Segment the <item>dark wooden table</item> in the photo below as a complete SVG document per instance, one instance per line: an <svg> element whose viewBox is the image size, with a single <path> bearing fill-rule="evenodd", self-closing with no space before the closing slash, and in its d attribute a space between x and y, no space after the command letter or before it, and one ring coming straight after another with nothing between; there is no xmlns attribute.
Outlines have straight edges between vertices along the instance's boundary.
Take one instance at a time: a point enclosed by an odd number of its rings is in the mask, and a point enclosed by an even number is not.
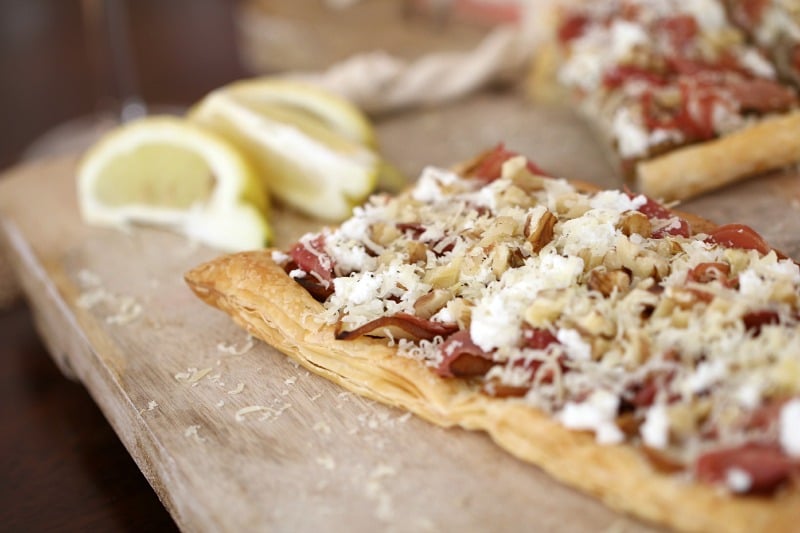
<svg viewBox="0 0 800 533"><path fill-rule="evenodd" d="M59 373L38 337L27 305L22 301L0 312L0 531L169 531L177 528L83 386L68 380ZM19 163L26 147L51 127L70 119L87 115L113 103L114 91L96 74L79 0L1 0L0 11L0 170ZM216 86L247 75L237 58L233 12L237 4L232 0L137 0L128 2L129 26L140 91L146 101L159 104L188 105Z"/></svg>

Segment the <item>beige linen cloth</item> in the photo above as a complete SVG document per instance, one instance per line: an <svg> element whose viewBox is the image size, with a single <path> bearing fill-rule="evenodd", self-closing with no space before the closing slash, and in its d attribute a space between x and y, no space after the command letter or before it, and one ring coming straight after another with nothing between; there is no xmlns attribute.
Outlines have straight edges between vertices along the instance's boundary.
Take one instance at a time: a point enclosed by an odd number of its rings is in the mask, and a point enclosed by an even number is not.
<svg viewBox="0 0 800 533"><path fill-rule="evenodd" d="M341 95L372 115L420 106L430 106L454 100L494 83L515 81L525 72L538 34L536 13L542 4L531 2L522 23L514 26L501 26L494 29L473 49L463 52L433 52L410 61L403 60L381 51L371 51L355 55L321 72L292 72L285 76L307 81ZM0 308L10 306L20 292L12 274L8 260L0 251Z"/></svg>
<svg viewBox="0 0 800 533"><path fill-rule="evenodd" d="M493 83L514 81L524 71L534 46L532 34L523 27L499 27L490 32L472 51L431 53L409 62L380 51L362 53L335 65L325 71L316 73L289 73L290 77L310 82L347 98L363 110L372 115L419 106L429 106L443 103L456 99Z"/></svg>

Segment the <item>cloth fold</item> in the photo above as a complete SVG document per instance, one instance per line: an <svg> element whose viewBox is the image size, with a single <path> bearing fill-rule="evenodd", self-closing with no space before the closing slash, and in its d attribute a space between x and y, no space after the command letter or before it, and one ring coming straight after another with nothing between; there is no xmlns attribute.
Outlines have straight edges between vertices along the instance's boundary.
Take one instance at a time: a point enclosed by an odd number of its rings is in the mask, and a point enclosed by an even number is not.
<svg viewBox="0 0 800 533"><path fill-rule="evenodd" d="M382 51L375 51L358 54L321 72L291 72L285 76L312 83L347 98L367 113L377 114L420 106L440 104L457 99L493 83L513 81L525 72L533 50L530 36L524 26L499 26L492 31L472 50L465 52L448 52L430 53L412 61L404 61Z"/></svg>

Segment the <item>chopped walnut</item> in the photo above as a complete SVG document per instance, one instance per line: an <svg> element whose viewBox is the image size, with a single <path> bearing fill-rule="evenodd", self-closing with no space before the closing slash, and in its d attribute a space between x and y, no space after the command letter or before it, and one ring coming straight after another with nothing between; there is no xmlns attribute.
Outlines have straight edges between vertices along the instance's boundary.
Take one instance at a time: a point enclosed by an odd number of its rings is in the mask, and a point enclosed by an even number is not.
<svg viewBox="0 0 800 533"><path fill-rule="evenodd" d="M517 268L524 264L524 258L521 251L516 248L512 248L503 243L500 243L489 248L489 255L491 268L496 278L500 278L504 272L511 268Z"/></svg>
<svg viewBox="0 0 800 533"><path fill-rule="evenodd" d="M411 264L419 262L425 263L427 259L427 246L423 243L416 241L408 241L406 245L406 252L408 255L408 263L412 263Z"/></svg>
<svg viewBox="0 0 800 533"><path fill-rule="evenodd" d="M536 198L524 190L514 185L510 185L497 194L497 201L498 207L507 206L513 206L523 208L533 207L536 203Z"/></svg>
<svg viewBox="0 0 800 533"><path fill-rule="evenodd" d="M603 296L608 297L616 290L619 293L625 293L630 288L631 280L629 273L622 269L608 270L600 267L592 270L589 274L587 283L590 289L600 292Z"/></svg>
<svg viewBox="0 0 800 533"><path fill-rule="evenodd" d="M525 311L524 316L525 321L532 326L537 327L545 327L551 324L559 317L566 306L568 299L567 295L564 291L546 290L541 292Z"/></svg>
<svg viewBox="0 0 800 533"><path fill-rule="evenodd" d="M370 226L370 239L374 242L382 246L387 247L402 235L401 231L393 224L388 224L381 222L376 222Z"/></svg>
<svg viewBox="0 0 800 533"><path fill-rule="evenodd" d="M441 289L436 289L420 297L414 304L415 315L420 318L428 319L442 309L452 297L452 295L449 291Z"/></svg>
<svg viewBox="0 0 800 533"><path fill-rule="evenodd" d="M588 313L576 321L576 325L580 331L587 333L590 337L600 336L609 338L613 337L616 332L616 327L614 323L610 318L605 316L597 310L593 310Z"/></svg>
<svg viewBox="0 0 800 533"><path fill-rule="evenodd" d="M585 214L590 208L589 203L585 195L575 192L573 193L566 193L557 197L555 200L556 213L570 219L579 217Z"/></svg>
<svg viewBox="0 0 800 533"><path fill-rule="evenodd" d="M527 169L523 169L512 177L512 183L527 193L530 194L534 192L542 190L544 187L544 180L548 178L531 174Z"/></svg>
<svg viewBox="0 0 800 533"><path fill-rule="evenodd" d="M435 288L442 289L448 289L456 285L459 279L460 273L460 268L462 262L460 258L454 258L454 260L448 264L435 267L427 271L424 276L424 281Z"/></svg>
<svg viewBox="0 0 800 533"><path fill-rule="evenodd" d="M471 323L471 304L466 300L462 298L454 298L448 302L446 306L451 315L461 330L469 330Z"/></svg>
<svg viewBox="0 0 800 533"><path fill-rule="evenodd" d="M489 226L483 235L483 237L478 244L483 247L488 247L515 235L518 231L517 222L513 217L507 216L498 216L495 220L493 224Z"/></svg>
<svg viewBox="0 0 800 533"><path fill-rule="evenodd" d="M617 227L621 232L627 236L631 236L633 234L638 234L648 239L651 235L652 229L650 221L648 217L642 213L635 211L623 214Z"/></svg>
<svg viewBox="0 0 800 533"><path fill-rule="evenodd" d="M541 216L535 219L529 215L524 231L527 240L531 243L533 252L537 253L546 245L553 240L554 232L554 227L557 221L556 216L546 209Z"/></svg>
<svg viewBox="0 0 800 533"><path fill-rule="evenodd" d="M658 281L669 274L669 264L666 258L652 250L645 249L635 244L625 237L620 237L616 243L616 250L609 253L603 258L603 262L609 270L621 268L626 268L638 279L653 277Z"/></svg>
<svg viewBox="0 0 800 533"><path fill-rule="evenodd" d="M670 429L677 439L681 440L689 437L697 433L697 429L709 415L711 408L710 401L706 398L701 398L696 400L691 404L677 404L671 405L669 409Z"/></svg>
<svg viewBox="0 0 800 533"><path fill-rule="evenodd" d="M771 299L788 304L794 308L797 308L800 303L800 295L795 290L791 282L786 280L780 280L775 283L770 296Z"/></svg>

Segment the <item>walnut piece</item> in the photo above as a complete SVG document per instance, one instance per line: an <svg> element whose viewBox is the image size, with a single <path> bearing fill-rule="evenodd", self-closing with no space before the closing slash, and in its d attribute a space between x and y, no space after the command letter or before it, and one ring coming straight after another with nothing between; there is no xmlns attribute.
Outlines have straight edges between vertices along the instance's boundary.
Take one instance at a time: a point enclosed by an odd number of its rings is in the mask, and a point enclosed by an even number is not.
<svg viewBox="0 0 800 533"><path fill-rule="evenodd" d="M554 227L557 221L557 217L548 210L545 210L542 215L537 218L530 216L526 222L524 233L529 243L531 243L533 252L537 253L546 245L553 240L554 232Z"/></svg>
<svg viewBox="0 0 800 533"><path fill-rule="evenodd" d="M408 263L412 264L420 262L424 264L427 260L427 247L424 243L417 241L408 241L406 247L406 251L408 255Z"/></svg>
<svg viewBox="0 0 800 533"><path fill-rule="evenodd" d="M371 225L370 230L370 239L374 242L382 246L387 247L394 241L399 238L402 234L398 228L393 224L389 224L382 222L376 222Z"/></svg>
<svg viewBox="0 0 800 533"><path fill-rule="evenodd" d="M420 318L425 319L429 319L446 305L448 301L453 297L449 290L436 289L418 298L414 304L415 315Z"/></svg>
<svg viewBox="0 0 800 533"><path fill-rule="evenodd" d="M589 288L599 292L608 298L616 289L618 293L626 293L630 287L631 279L629 274L625 270L619 269L609 271L601 267L590 271L587 283Z"/></svg>
<svg viewBox="0 0 800 533"><path fill-rule="evenodd" d="M650 221L648 217L642 213L635 211L624 214L617 226L620 231L627 236L631 236L633 234L638 234L645 238L649 238L652 233L652 229Z"/></svg>

